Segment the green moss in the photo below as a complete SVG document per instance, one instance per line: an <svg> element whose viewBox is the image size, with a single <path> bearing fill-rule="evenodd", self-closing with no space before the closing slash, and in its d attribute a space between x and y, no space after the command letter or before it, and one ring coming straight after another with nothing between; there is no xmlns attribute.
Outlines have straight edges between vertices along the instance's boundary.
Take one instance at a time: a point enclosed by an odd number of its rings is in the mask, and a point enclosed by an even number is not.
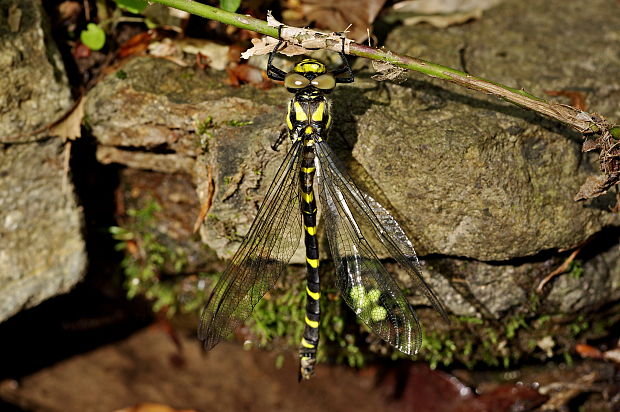
<svg viewBox="0 0 620 412"><path fill-rule="evenodd" d="M269 346L281 351L292 349L295 350L299 347L304 328L305 306L306 299L305 286L305 279L297 276L291 278L279 284L260 301L254 309L249 325L251 331L261 346ZM341 298L335 291L331 291L324 288L320 298L321 314L321 320L319 328L321 337L317 354L317 362L323 362L329 359L337 363L343 363L353 367L362 367L365 363L365 356L358 344L360 326L353 322L349 325L345 319L348 314L349 309L344 307Z"/></svg>
<svg viewBox="0 0 620 412"><path fill-rule="evenodd" d="M212 116L208 116L201 121L197 121L195 127L197 133L202 135L203 134L207 134L209 129L211 129L215 127L215 125Z"/></svg>
<svg viewBox="0 0 620 412"><path fill-rule="evenodd" d="M480 325L484 323L484 321L480 318L472 316L460 316L457 318L459 322L467 323L471 324L475 324Z"/></svg>
<svg viewBox="0 0 620 412"><path fill-rule="evenodd" d="M235 127L240 127L253 124L253 121L234 120L230 120L228 123L228 125Z"/></svg>
<svg viewBox="0 0 620 412"><path fill-rule="evenodd" d="M577 337L589 329L589 322L585 319L583 315L579 315L574 321L569 324L569 329L574 337Z"/></svg>
<svg viewBox="0 0 620 412"><path fill-rule="evenodd" d="M523 316L518 315L509 319L508 320L505 325L505 334L508 339L512 339L516 336L516 331L520 328L528 328L528 327Z"/></svg>
<svg viewBox="0 0 620 412"><path fill-rule="evenodd" d="M582 264L582 262L578 261L572 261L569 266L568 273L569 276L574 279L579 279L583 276L584 270Z"/></svg>
<svg viewBox="0 0 620 412"><path fill-rule="evenodd" d="M155 215L161 208L156 202L152 201L141 209L129 209L127 214L130 218L126 227L114 226L110 227L109 231L117 242L115 249L126 253L121 263L125 277L124 284L129 298L143 296L151 301L155 312L163 312L170 316L179 311L186 313L196 311L204 301L204 288L195 287L191 288L174 278L175 274L182 272L187 263L187 256L181 248L170 248L158 237L156 225ZM210 275L200 274L193 277L194 287L202 279Z"/></svg>

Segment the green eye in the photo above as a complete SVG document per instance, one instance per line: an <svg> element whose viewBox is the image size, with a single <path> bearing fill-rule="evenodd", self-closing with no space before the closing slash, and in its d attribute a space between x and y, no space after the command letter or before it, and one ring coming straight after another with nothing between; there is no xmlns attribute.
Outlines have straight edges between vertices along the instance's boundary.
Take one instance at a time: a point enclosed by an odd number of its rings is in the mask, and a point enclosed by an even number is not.
<svg viewBox="0 0 620 412"><path fill-rule="evenodd" d="M284 84L286 88L295 89L300 89L305 87L309 85L310 81L305 77L299 74L295 73L291 73L285 76Z"/></svg>
<svg viewBox="0 0 620 412"><path fill-rule="evenodd" d="M312 80L310 83L317 88L323 90L330 90L335 88L336 84L335 78L330 74L325 74L320 76L319 76Z"/></svg>

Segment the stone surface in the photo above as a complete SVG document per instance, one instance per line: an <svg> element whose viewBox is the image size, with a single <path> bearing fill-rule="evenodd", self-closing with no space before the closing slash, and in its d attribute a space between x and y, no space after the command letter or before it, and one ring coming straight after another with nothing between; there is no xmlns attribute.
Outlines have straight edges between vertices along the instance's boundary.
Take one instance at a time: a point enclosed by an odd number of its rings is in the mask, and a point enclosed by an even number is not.
<svg viewBox="0 0 620 412"><path fill-rule="evenodd" d="M81 279L86 265L85 247L81 233L82 215L76 204L71 185L63 168L63 143L58 139L51 139L40 143L6 146L0 150L0 322L22 309L31 307L52 296L66 292Z"/></svg>
<svg viewBox="0 0 620 412"><path fill-rule="evenodd" d="M29 141L34 139L29 133L49 124L64 113L72 104L71 96L60 54L47 32L46 22L42 20L43 12L39 2L35 0L0 0L0 143ZM9 19L17 23L10 24Z"/></svg>
<svg viewBox="0 0 620 412"><path fill-rule="evenodd" d="M608 211L614 200L610 195L582 204L571 200L586 176L597 172L592 158L580 152L582 138L567 127L495 99L413 73L405 84L375 83L363 69L354 84L337 88L332 95L335 120L330 142L361 186L395 214L427 262L428 280L453 314L499 320L509 315L531 316L543 307L545 312L579 313L618 299L620 293L618 265L613 248L577 256L584 270L582 278L562 276L551 282L543 295L534 295L537 284L566 258L557 249L572 248L607 226L618 225L618 215ZM201 230L203 241L223 257L230 257L248 229L288 145L275 152L270 147L278 135L289 96L281 87L262 92L250 87L231 89L219 75L181 67L165 61L140 57L124 65L125 79L111 75L91 91L86 109L91 128L99 143L99 159L139 168L191 175L203 206L213 194L213 203ZM513 0L488 11L481 20L443 30L423 26L397 28L388 39L388 48L458 68L463 64L471 72L543 95L544 90L561 90L585 87L591 108L613 119L619 118L620 80L609 67L618 67L618 55L610 52L610 43L619 33L614 16L602 19L603 0L593 6L573 8L558 0L530 7ZM596 38L593 29L580 23L588 18L606 29L604 39ZM555 14L562 13L562 27L556 31ZM606 234L617 244L618 230L609 230ZM506 24L506 36L496 35L501 24ZM587 47L579 43L571 53L576 38L585 40ZM303 262L301 249L291 262ZM237 127L230 121L248 121L252 123ZM593 73L586 68L606 67ZM568 290L570 299L561 298Z"/></svg>
<svg viewBox="0 0 620 412"><path fill-rule="evenodd" d="M48 137L38 130L54 121L71 106L70 91L58 51L47 35L39 1L15 1L1 0L0 5L0 247L0 322L24 308L31 307L52 296L68 291L82 277L86 264L85 247L81 232L82 214L75 201L69 173L64 167L68 154L62 140ZM7 16L13 16L9 25Z"/></svg>
<svg viewBox="0 0 620 412"><path fill-rule="evenodd" d="M618 215L607 210L614 203L611 195L597 202L575 203L573 197L588 175L595 174L597 166L580 151L582 138L568 128L493 98L417 74L411 74L411 80L401 85L389 84L379 88L372 82L358 82L358 89L339 112L363 113L355 117L359 130L348 131L354 157L383 191L423 252L467 257L482 260L502 260L536 254L543 250L575 246L606 225L619 223ZM578 90L586 93L589 110L601 113L613 121L620 118L620 57L617 52L620 18L617 13L601 13L607 7L619 7L608 1L576 5L562 1L536 3L507 1L485 13L481 20L443 30L424 25L399 27L390 34L386 42L389 49L459 69L546 97L545 90Z"/></svg>

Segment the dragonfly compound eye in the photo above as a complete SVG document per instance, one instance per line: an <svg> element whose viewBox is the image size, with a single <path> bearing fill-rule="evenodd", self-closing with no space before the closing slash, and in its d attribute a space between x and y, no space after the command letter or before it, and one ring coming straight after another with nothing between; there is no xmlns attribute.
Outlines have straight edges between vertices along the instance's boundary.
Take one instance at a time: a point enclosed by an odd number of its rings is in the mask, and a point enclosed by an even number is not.
<svg viewBox="0 0 620 412"><path fill-rule="evenodd" d="M325 74L317 77L310 82L312 85L319 89L324 90L330 90L334 89L336 85L336 81L333 75L329 74Z"/></svg>
<svg viewBox="0 0 620 412"><path fill-rule="evenodd" d="M306 87L310 84L310 80L302 75L295 73L291 73L285 76L284 84L287 89L301 89Z"/></svg>

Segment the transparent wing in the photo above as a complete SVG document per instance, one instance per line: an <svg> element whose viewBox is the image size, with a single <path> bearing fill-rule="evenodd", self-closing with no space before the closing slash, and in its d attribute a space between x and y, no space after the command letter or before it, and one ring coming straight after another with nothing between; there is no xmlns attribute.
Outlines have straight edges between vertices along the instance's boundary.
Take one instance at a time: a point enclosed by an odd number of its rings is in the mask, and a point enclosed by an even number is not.
<svg viewBox="0 0 620 412"><path fill-rule="evenodd" d="M433 306L446 318L445 311L438 299L422 279L420 267L411 242L395 219L375 200L358 189L328 146L322 142L315 145L319 164L319 189L331 252L336 264L338 286L342 290L344 299L347 303L373 332L403 352L410 354L416 353L421 343L421 330L415 313L391 275L387 272L368 242L368 238L375 238L384 246L386 250L413 278L417 287L423 291Z"/></svg>
<svg viewBox="0 0 620 412"><path fill-rule="evenodd" d="M204 341L205 350L209 350L242 324L250 315L254 307L260 300L274 285L297 248L301 237L301 219L299 203L299 179L301 143L297 142L288 152L273 181L249 231L213 290L202 312L198 334L200 339Z"/></svg>

